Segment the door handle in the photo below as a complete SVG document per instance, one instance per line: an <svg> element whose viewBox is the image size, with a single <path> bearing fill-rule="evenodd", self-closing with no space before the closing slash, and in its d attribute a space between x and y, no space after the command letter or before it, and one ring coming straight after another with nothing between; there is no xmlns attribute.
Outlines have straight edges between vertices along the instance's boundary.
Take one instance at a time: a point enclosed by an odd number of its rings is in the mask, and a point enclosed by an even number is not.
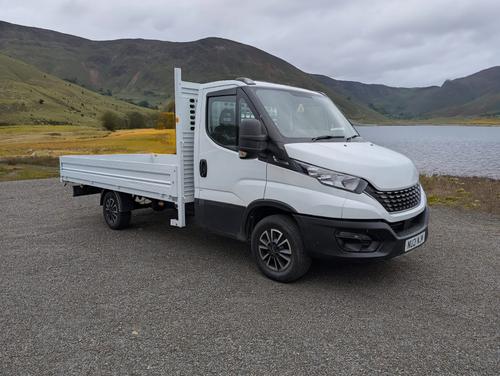
<svg viewBox="0 0 500 376"><path fill-rule="evenodd" d="M201 159L199 165L200 176L202 177L206 177L207 175L207 161L205 159Z"/></svg>

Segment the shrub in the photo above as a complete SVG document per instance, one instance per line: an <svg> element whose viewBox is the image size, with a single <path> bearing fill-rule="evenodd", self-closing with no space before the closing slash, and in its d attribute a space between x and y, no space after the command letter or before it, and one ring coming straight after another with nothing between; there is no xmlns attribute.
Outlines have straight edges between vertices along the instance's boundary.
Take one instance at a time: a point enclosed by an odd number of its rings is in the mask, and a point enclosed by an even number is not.
<svg viewBox="0 0 500 376"><path fill-rule="evenodd" d="M170 100L166 103L165 107L165 111L167 112L170 112L175 113L175 102L174 100Z"/></svg>
<svg viewBox="0 0 500 376"><path fill-rule="evenodd" d="M148 116L148 121L152 128L153 127L157 127L157 124L160 112L153 112L155 113L150 113Z"/></svg>
<svg viewBox="0 0 500 376"><path fill-rule="evenodd" d="M129 112L123 117L114 112L110 111L107 111L102 114L100 118L102 126L106 129L112 131L120 129L127 129L150 128L157 126L159 114L145 115L139 112L135 111ZM164 128L167 127L166 122Z"/></svg>
<svg viewBox="0 0 500 376"><path fill-rule="evenodd" d="M102 124L103 128L110 131L114 131L118 129L124 128L125 122L119 115L111 111L107 111L102 114L100 119Z"/></svg>
<svg viewBox="0 0 500 376"><path fill-rule="evenodd" d="M126 118L127 128L132 129L142 128L146 128L150 127L150 123L148 118L144 115L138 112L133 111L135 112L131 112L127 113Z"/></svg>

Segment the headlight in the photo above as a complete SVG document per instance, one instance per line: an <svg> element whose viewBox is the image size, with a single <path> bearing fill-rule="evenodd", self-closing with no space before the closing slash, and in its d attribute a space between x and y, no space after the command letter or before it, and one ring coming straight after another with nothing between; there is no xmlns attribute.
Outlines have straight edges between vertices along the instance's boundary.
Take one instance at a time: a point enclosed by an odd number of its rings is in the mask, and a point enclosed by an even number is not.
<svg viewBox="0 0 500 376"><path fill-rule="evenodd" d="M322 184L357 193L362 193L368 184L366 181L358 177L322 168L302 162L296 161L303 170L303 172L316 179Z"/></svg>

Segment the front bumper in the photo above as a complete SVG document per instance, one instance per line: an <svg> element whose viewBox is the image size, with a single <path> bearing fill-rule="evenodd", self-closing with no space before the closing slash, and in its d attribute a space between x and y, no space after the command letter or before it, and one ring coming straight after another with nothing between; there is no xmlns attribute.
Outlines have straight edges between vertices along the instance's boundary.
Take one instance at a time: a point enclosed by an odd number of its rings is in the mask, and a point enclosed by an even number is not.
<svg viewBox="0 0 500 376"><path fill-rule="evenodd" d="M427 240L428 231L429 209L426 209L414 217L401 222L391 223L381 220L342 220L296 214L294 216L299 226L306 251L313 257L359 260L378 260L388 259L405 253L405 241L425 231L425 240ZM345 238L346 234L358 234L360 240Z"/></svg>

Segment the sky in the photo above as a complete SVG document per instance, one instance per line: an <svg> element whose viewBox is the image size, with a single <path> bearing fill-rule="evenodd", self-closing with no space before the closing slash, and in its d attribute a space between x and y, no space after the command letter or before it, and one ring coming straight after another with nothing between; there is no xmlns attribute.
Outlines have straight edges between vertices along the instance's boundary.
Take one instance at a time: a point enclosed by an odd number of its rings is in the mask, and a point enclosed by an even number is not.
<svg viewBox="0 0 500 376"><path fill-rule="evenodd" d="M440 85L447 79L462 77L492 66L500 65L500 0L289 0L254 0L250 1L220 0L146 0L136 1L114 0L0 0L0 20L25 25L50 29L95 40L106 40L124 38L139 38L175 41L187 41L216 36L234 40L257 47L284 59L306 72L322 74L339 79L406 87Z"/></svg>

